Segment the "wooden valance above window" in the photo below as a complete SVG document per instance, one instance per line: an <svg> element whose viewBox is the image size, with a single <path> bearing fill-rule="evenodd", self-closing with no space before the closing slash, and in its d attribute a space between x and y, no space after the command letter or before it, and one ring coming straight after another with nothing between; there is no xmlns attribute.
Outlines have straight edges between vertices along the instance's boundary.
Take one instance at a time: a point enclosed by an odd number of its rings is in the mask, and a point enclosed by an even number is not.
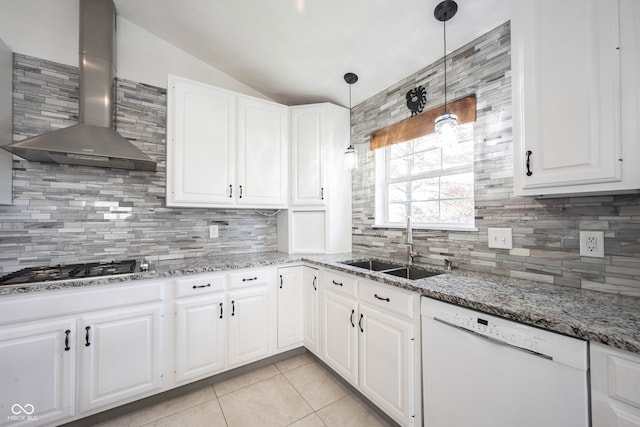
<svg viewBox="0 0 640 427"><path fill-rule="evenodd" d="M444 106L440 106L411 117L389 126L372 132L370 136L370 149L373 150L384 147L418 138L430 134L434 133L435 124L434 126L435 119L444 113ZM477 116L476 105L476 95L472 94L447 104L451 113L457 115L459 124L463 124L475 121Z"/></svg>

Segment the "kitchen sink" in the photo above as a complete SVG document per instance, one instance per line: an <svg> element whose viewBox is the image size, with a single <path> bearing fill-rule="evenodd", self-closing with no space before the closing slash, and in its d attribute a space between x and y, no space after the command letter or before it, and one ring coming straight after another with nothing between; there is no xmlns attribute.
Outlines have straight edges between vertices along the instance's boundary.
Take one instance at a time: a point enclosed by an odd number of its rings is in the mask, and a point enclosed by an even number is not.
<svg viewBox="0 0 640 427"><path fill-rule="evenodd" d="M393 276L412 280L416 280L440 274L441 273L416 266L397 263L374 259L370 259L366 260L355 260L343 261L339 263L367 270L388 274Z"/></svg>
<svg viewBox="0 0 640 427"><path fill-rule="evenodd" d="M404 278L412 280L416 280L440 274L439 272L428 270L420 267L414 266L408 266L396 269L384 271L384 273L398 277Z"/></svg>
<svg viewBox="0 0 640 427"><path fill-rule="evenodd" d="M386 270L401 268L405 266L402 264L373 259L368 260L353 260L341 262L343 264L378 272Z"/></svg>

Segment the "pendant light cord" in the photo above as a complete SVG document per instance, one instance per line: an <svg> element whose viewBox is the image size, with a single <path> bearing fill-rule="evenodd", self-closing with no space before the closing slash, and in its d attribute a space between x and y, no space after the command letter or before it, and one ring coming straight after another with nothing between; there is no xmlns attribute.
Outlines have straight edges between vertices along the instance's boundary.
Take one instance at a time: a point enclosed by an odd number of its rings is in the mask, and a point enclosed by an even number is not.
<svg viewBox="0 0 640 427"><path fill-rule="evenodd" d="M443 36L444 44L443 42L444 48L443 62L444 68L444 114L447 114L447 75L446 52L446 22L447 20L446 15L446 11L445 13L445 17L443 21Z"/></svg>

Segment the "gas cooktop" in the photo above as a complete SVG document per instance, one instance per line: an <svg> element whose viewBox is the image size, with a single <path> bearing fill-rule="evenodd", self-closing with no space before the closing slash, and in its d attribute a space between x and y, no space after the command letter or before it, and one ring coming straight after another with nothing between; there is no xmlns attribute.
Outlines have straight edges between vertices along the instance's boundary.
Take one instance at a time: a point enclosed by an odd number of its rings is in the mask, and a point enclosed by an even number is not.
<svg viewBox="0 0 640 427"><path fill-rule="evenodd" d="M89 263L68 265L64 265L26 268L6 275L0 278L0 285L11 285L77 279L95 278L100 277L123 274L130 274L137 271L137 264L136 260L125 260L102 263Z"/></svg>

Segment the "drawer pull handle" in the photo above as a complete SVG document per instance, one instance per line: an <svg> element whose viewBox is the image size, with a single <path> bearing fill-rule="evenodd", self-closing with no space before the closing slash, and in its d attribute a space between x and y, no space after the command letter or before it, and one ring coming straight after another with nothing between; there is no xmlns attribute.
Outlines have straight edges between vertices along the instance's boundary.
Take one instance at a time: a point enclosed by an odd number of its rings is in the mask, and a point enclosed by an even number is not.
<svg viewBox="0 0 640 427"><path fill-rule="evenodd" d="M223 317L223 303L221 303L223 302L219 303L220 309L220 314L219 318L222 319Z"/></svg>
<svg viewBox="0 0 640 427"><path fill-rule="evenodd" d="M312 284L314 288L315 291L317 291L317 285L316 287L317 278L315 275L312 283Z"/></svg>
<svg viewBox="0 0 640 427"><path fill-rule="evenodd" d="M350 316L350 320L352 327L355 327L355 325L353 321L353 317L355 313L355 311L353 308Z"/></svg>
<svg viewBox="0 0 640 427"><path fill-rule="evenodd" d="M249 281L253 281L257 280L257 277L252 277L254 278L243 278L242 281L244 282Z"/></svg>
<svg viewBox="0 0 640 427"><path fill-rule="evenodd" d="M90 326L86 326L85 331L86 331L85 336L85 346L87 346L87 347L91 345L90 340L90 331L91 327Z"/></svg>
<svg viewBox="0 0 640 427"><path fill-rule="evenodd" d="M362 327L363 314L361 314L360 317L358 325L360 329L360 330L363 334L364 331Z"/></svg>
<svg viewBox="0 0 640 427"><path fill-rule="evenodd" d="M532 154L532 151L528 150L527 152L526 150L526 168L527 170L526 175L528 176L532 176L533 173L530 168L530 158Z"/></svg>
<svg viewBox="0 0 640 427"><path fill-rule="evenodd" d="M324 187L321 187L321 200L324 200Z"/></svg>
<svg viewBox="0 0 640 427"><path fill-rule="evenodd" d="M337 282L334 280L332 280L332 283L335 285L339 286L343 286L343 283L339 282Z"/></svg>
<svg viewBox="0 0 640 427"><path fill-rule="evenodd" d="M280 277L280 289L282 289L283 285L283 277L282 275L278 276Z"/></svg>
<svg viewBox="0 0 640 427"><path fill-rule="evenodd" d="M230 315L235 316L235 301L230 302L232 303L232 314Z"/></svg>
<svg viewBox="0 0 640 427"><path fill-rule="evenodd" d="M386 298L381 297L376 294L374 294L374 296L376 299L388 302L390 302L390 298L386 297Z"/></svg>
<svg viewBox="0 0 640 427"><path fill-rule="evenodd" d="M209 283L205 285L193 285L193 289L202 288L212 287L211 286L211 284Z"/></svg>
<svg viewBox="0 0 640 427"><path fill-rule="evenodd" d="M243 195L243 188L241 184L239 187L239 198L241 199Z"/></svg>
<svg viewBox="0 0 640 427"><path fill-rule="evenodd" d="M65 332L65 346L64 350L67 351L71 350L70 349L69 342L69 336L71 332L68 328Z"/></svg>
<svg viewBox="0 0 640 427"><path fill-rule="evenodd" d="M230 183L229 188L229 198L232 198L233 190L232 191L232 186Z"/></svg>

